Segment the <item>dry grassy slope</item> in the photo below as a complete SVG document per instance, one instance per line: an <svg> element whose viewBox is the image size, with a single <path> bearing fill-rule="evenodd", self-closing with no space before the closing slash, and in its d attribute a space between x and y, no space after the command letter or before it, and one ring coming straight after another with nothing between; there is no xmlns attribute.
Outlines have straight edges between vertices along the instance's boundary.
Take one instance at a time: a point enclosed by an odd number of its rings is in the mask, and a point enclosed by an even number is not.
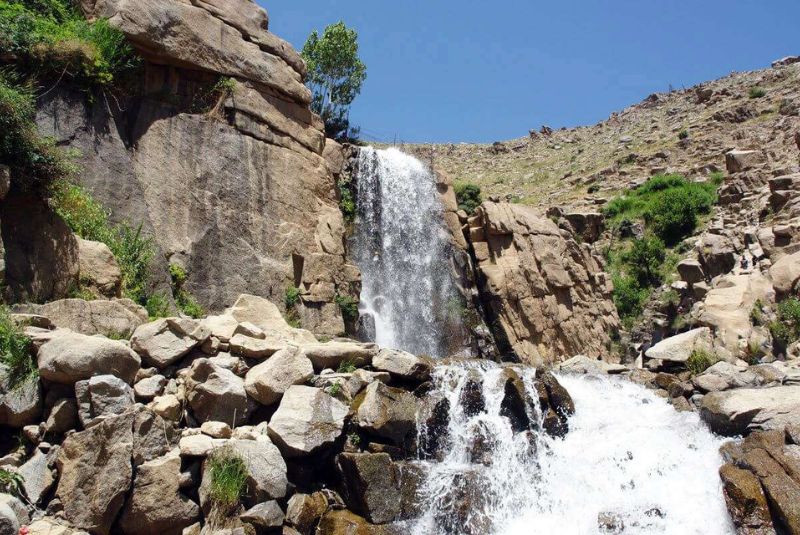
<svg viewBox="0 0 800 535"><path fill-rule="evenodd" d="M718 80L666 94L655 94L593 126L557 130L548 136L535 132L529 137L488 145L456 144L409 144L402 147L455 179L476 183L482 187L484 195L546 208L555 204L581 209L601 204L621 190L636 184L656 173L666 171L697 177L707 174L714 169L724 170L724 152L734 148L766 148L773 170L798 164L793 138L797 118L786 115L792 105L800 106L800 63L790 66L733 74ZM766 89L766 96L751 99L749 92L755 87ZM689 139L679 141L679 132L689 131Z"/></svg>

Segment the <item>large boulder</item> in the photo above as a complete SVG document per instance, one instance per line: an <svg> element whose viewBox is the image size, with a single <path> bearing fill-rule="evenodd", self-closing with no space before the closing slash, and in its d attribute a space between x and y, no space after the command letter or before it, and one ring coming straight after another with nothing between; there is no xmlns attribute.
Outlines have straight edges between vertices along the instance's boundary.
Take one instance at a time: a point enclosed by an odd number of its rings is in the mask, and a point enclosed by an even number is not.
<svg viewBox="0 0 800 535"><path fill-rule="evenodd" d="M259 532L282 527L285 516L277 501L272 500L266 502L260 503L252 507L240 515L240 520L255 527Z"/></svg>
<svg viewBox="0 0 800 535"><path fill-rule="evenodd" d="M210 332L199 322L187 319L167 318L143 325L136 329L131 339L131 347L141 355L145 364L161 369L178 361L210 336Z"/></svg>
<svg viewBox="0 0 800 535"><path fill-rule="evenodd" d="M766 163L766 155L763 151L755 150L732 150L725 154L726 167L729 173L738 173Z"/></svg>
<svg viewBox="0 0 800 535"><path fill-rule="evenodd" d="M754 529L756 533L775 533L771 521L768 502L758 478L752 472L741 469L731 464L721 466L719 473L723 484L725 499L735 525L742 533L747 533Z"/></svg>
<svg viewBox="0 0 800 535"><path fill-rule="evenodd" d="M132 492L126 503L119 521L121 532L126 535L147 535L157 533L163 535L180 535L185 527L189 526L198 520L200 512L198 505L181 493L180 487L181 479L181 459L176 450L164 456L144 463L138 466Z"/></svg>
<svg viewBox="0 0 800 535"><path fill-rule="evenodd" d="M118 377L127 383L132 384L141 363L140 357L136 353L123 343L96 336L88 336L65 329L59 329L38 349L38 366L41 377L49 381L65 384L73 384L78 381L90 378L95 375L109 374Z"/></svg>
<svg viewBox="0 0 800 535"><path fill-rule="evenodd" d="M43 401L40 381L31 379L13 387L9 386L6 367L0 364L0 425L6 425L13 428L20 428L38 422L42 413Z"/></svg>
<svg viewBox="0 0 800 535"><path fill-rule="evenodd" d="M743 388L718 392L712 392L704 396L700 409L701 416L713 431L719 434L731 436L745 434L754 430L765 430L782 429L789 423L800 421L800 386L780 386L769 388Z"/></svg>
<svg viewBox="0 0 800 535"><path fill-rule="evenodd" d="M58 453L56 462L60 479L54 496L62 503L64 517L74 526L88 531L93 534L105 535L109 533L112 525L123 505L132 482L132 465L134 412L128 412L122 415L109 418L88 430L70 435L65 439Z"/></svg>
<svg viewBox="0 0 800 535"><path fill-rule="evenodd" d="M285 349L279 351L266 361L250 369L245 377L245 389L250 396L261 404L268 405L276 403L291 386L304 384L315 374L311 362L297 346L290 346Z"/></svg>
<svg viewBox="0 0 800 535"><path fill-rule="evenodd" d="M425 357L418 357L406 352L398 350L383 348L373 358L372 365L375 369L388 372L394 377L401 379L412 380L422 382L426 381L430 378L432 367L432 363L430 359Z"/></svg>
<svg viewBox="0 0 800 535"><path fill-rule="evenodd" d="M223 448L229 448L236 454L243 459L247 468L247 490L245 502L250 506L272 499L279 499L285 497L288 489L287 466L277 447L265 437L258 440L230 440Z"/></svg>
<svg viewBox="0 0 800 535"><path fill-rule="evenodd" d="M769 272L775 289L779 297L787 296L795 289L800 278L800 252L784 256L772 265Z"/></svg>
<svg viewBox="0 0 800 535"><path fill-rule="evenodd" d="M484 202L469 222L469 235L480 275L480 292L508 346L500 349L516 354L523 362L536 365L555 363L580 352L594 358L609 356L610 336L619 326L618 315L611 299L612 286L610 277L604 272L602 259L595 255L589 244L579 244L565 231L561 231L553 222L537 213L534 208L515 204Z"/></svg>
<svg viewBox="0 0 800 535"><path fill-rule="evenodd" d="M342 435L345 418L348 412L348 407L319 388L303 386L291 386L285 393L277 410L269 422L268 431L270 437L287 457L300 457L307 456L323 448L331 445Z"/></svg>
<svg viewBox="0 0 800 535"><path fill-rule="evenodd" d="M147 310L128 299L102 300L65 299L38 305L28 304L15 306L14 311L41 315L49 319L55 327L68 329L86 335L94 335L98 334L113 338L129 338L138 327L148 321Z"/></svg>
<svg viewBox="0 0 800 535"><path fill-rule="evenodd" d="M363 366L371 363L373 358L379 350L375 344L365 343L332 341L327 343L309 344L302 347L304 354L312 363L315 370L322 370L326 368L337 369L341 364L346 362L356 366Z"/></svg>
<svg viewBox="0 0 800 535"><path fill-rule="evenodd" d="M302 344L314 343L317 341L313 334L305 330L293 328L289 325L276 305L267 299L252 295L243 294L239 296L233 306L227 310L226 314L234 318L240 323L249 323L261 329L265 335L265 341L274 345L280 344L284 346L289 343Z"/></svg>
<svg viewBox="0 0 800 535"><path fill-rule="evenodd" d="M211 359L201 358L193 362L187 377L187 399L195 416L200 422L213 421L220 421L236 426L246 421L249 405L243 380L231 371L215 363Z"/></svg>
<svg viewBox="0 0 800 535"><path fill-rule="evenodd" d="M377 381L367 386L357 410L357 420L359 427L378 436L391 440L398 444L402 444L416 426L416 398L413 394L401 389L390 387L381 382Z"/></svg>
<svg viewBox="0 0 800 535"><path fill-rule="evenodd" d="M400 475L390 456L385 453L372 454L368 453L341 453L335 459L343 485L343 494L348 507L355 512L362 515L371 522L378 524L388 523L400 515L401 509Z"/></svg>
<svg viewBox="0 0 800 535"><path fill-rule="evenodd" d="M654 359L676 363L685 363L694 352L699 350L706 351L711 351L711 336L710 329L706 327L701 327L664 339L645 351L645 356L650 359Z"/></svg>
<svg viewBox="0 0 800 535"><path fill-rule="evenodd" d="M702 237L699 244L698 251L699 259L703 267L704 273L711 278L730 272L734 267L736 262L737 246L731 239L723 235L706 232Z"/></svg>
<svg viewBox="0 0 800 535"><path fill-rule="evenodd" d="M107 245L101 242L86 240L77 237L79 259L80 279L81 285L89 288L106 297L120 297L122 282L122 274L119 266L113 254Z"/></svg>

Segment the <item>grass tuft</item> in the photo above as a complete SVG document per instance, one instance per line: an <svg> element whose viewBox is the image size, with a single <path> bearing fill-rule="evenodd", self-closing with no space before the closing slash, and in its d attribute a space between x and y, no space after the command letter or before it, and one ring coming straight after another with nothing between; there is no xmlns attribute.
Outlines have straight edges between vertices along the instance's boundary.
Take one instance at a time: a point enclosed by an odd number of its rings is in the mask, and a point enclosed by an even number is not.
<svg viewBox="0 0 800 535"><path fill-rule="evenodd" d="M232 508L238 504L245 491L248 474L246 463L235 451L229 448L223 448L214 452L209 458L210 490L211 499L218 505L227 508Z"/></svg>
<svg viewBox="0 0 800 535"><path fill-rule="evenodd" d="M38 367L32 352L31 341L11 319L7 310L0 307L0 363L5 369L6 378L9 389L14 390L26 383L38 378Z"/></svg>
<svg viewBox="0 0 800 535"><path fill-rule="evenodd" d="M693 375L697 375L702 373L717 361L714 355L704 350L694 350L686 362L686 366L688 370L692 372Z"/></svg>

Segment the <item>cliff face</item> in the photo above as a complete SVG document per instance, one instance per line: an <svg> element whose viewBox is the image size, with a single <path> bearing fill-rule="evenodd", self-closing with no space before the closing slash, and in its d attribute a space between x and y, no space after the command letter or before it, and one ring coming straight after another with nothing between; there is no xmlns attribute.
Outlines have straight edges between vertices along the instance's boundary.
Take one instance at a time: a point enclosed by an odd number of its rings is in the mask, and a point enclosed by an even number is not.
<svg viewBox="0 0 800 535"><path fill-rule="evenodd" d="M186 288L213 312L231 305L239 293L247 292L282 302L287 284L301 287L300 315L304 326L322 334L340 334L345 328L334 299L337 294L358 296L358 271L345 265L342 218L336 202L332 164L337 160L335 143L326 152L322 121L309 110L310 93L303 83L305 67L299 55L286 43L267 31L268 15L250 0L135 0L100 0L81 2L87 18L105 17L125 34L145 59L144 80L136 97L119 98L106 93L91 101L82 93L60 88L42 98L37 119L42 134L54 136L61 145L80 150L80 180L118 221L143 222L145 231L153 236L160 252L158 263L163 274L168 263L183 264L189 276ZM195 104L222 76L229 77L226 98L200 111Z"/></svg>

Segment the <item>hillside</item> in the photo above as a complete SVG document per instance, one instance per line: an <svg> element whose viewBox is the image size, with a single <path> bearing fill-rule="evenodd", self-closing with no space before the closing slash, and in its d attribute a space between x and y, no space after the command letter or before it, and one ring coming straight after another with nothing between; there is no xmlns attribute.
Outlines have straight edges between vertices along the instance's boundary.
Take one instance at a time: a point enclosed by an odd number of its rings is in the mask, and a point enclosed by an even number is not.
<svg viewBox="0 0 800 535"><path fill-rule="evenodd" d="M593 126L554 130L546 128L531 131L531 136L487 145L459 144L411 144L401 147L416 154L457 181L467 181L480 185L485 196L495 196L503 200L543 207L564 204L573 206L600 204L620 190L661 172L675 172L691 176L725 168L725 152L734 149L765 149L776 167L781 167L796 154L791 116L797 117L800 97L800 65L796 64L750 72L734 73L724 78L669 93L655 94ZM685 130L689 137L679 139Z"/></svg>

